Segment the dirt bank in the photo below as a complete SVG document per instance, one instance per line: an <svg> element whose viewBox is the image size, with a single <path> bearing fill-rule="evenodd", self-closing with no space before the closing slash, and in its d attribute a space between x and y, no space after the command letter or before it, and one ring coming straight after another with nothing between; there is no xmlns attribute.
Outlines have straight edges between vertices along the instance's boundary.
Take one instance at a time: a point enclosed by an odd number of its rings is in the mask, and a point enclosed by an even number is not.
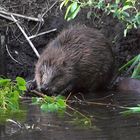
<svg viewBox="0 0 140 140"><path fill-rule="evenodd" d="M40 53L47 43L51 40L64 28L65 28L71 24L79 23L84 24L91 27L95 27L102 31L109 40L113 43L112 47L115 54L116 60L117 66L116 64L116 69L129 60L134 56L140 52L140 30L134 30L128 33L127 37L123 38L123 25L116 20L111 17L113 16L107 16L100 11L96 11L100 15L98 18L94 16L87 18L87 12L89 9L82 10L78 15L76 19L67 23L63 18L65 16L61 10L60 12L59 5L55 0L32 0L34 1L26 0L11 0L13 1L6 0L2 0L0 3L2 9L6 10L8 12L18 13L27 17L35 17L41 20L43 16L43 22L35 21L24 18L22 18L15 16L19 21L20 24L25 31L28 36L29 36L43 32L53 29L58 29L52 32L32 39L32 41L36 48ZM13 21L6 19L0 15L0 32L1 36L4 36L6 40L4 44L5 48L5 52L6 62L5 58L1 58L1 63L4 63L7 70L7 76L11 78L15 78L17 76L21 76L27 79L31 79L34 74L34 65L36 62L37 58L31 47L17 26ZM5 74L2 70L0 74Z"/></svg>

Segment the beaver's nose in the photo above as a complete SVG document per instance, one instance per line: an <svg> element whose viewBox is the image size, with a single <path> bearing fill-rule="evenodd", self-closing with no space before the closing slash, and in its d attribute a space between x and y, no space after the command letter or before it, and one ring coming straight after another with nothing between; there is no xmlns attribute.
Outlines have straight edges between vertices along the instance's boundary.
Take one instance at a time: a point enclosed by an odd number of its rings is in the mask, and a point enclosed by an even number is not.
<svg viewBox="0 0 140 140"><path fill-rule="evenodd" d="M47 92L49 88L48 89L48 85L45 84L41 86L40 90L43 92Z"/></svg>

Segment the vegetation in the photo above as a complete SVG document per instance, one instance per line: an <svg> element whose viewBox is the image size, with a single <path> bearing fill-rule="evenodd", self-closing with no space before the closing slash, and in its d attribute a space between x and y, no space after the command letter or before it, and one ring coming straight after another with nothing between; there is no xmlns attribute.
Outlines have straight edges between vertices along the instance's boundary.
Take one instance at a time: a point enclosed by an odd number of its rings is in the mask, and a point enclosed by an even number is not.
<svg viewBox="0 0 140 140"><path fill-rule="evenodd" d="M20 108L20 104L19 100L26 90L26 82L23 78L19 77L17 77L15 81L13 81L10 79L8 79L0 78L0 114L1 112L0 121L2 122L10 117L11 119L16 114L16 116L21 116L16 113L23 113L22 112L22 110ZM70 108L71 110L77 114L77 116L73 118L76 123L81 121L82 125L87 125L85 126L91 125L90 119L78 111L74 109L68 105L66 103L67 100L62 96L55 96L57 97L52 96L52 97L46 95L40 94L43 96L41 97L32 97L32 100L33 104L38 104L40 107L42 111L51 112L65 113L66 109L66 107ZM79 116L81 117L76 117Z"/></svg>
<svg viewBox="0 0 140 140"><path fill-rule="evenodd" d="M102 10L104 12L109 15L109 14L113 14L113 17L117 18L122 22L125 24L126 28L124 31L124 36L126 36L128 30L133 28L137 28L140 27L140 12L138 8L139 4L138 0L62 0L60 7L61 9L64 6L68 6L65 15L65 19L69 20L74 19L80 10L82 8L89 7L93 7L93 8ZM90 14L90 15L95 13L87 13ZM96 16L98 16L97 14Z"/></svg>
<svg viewBox="0 0 140 140"><path fill-rule="evenodd" d="M19 99L20 95L22 95L26 89L26 83L24 79L20 77L17 77L15 82L12 82L11 79L8 79L0 78L0 113L5 113L11 111L15 112L20 111L19 103Z"/></svg>
<svg viewBox="0 0 140 140"><path fill-rule="evenodd" d="M66 109L66 102L63 96L59 96L55 97L54 96L50 97L51 96L44 95L44 97L42 98L34 97L32 98L33 104L39 104L41 109L44 111L50 112L63 111Z"/></svg>
<svg viewBox="0 0 140 140"><path fill-rule="evenodd" d="M67 9L65 15L65 19L68 21L74 19L77 15L81 8L89 7L101 10L102 11L109 15L110 14L112 14L114 18L116 18L125 25L124 36L126 36L129 29L138 28L140 27L140 2L137 0L98 0L62 0L60 7L61 9L63 6L67 6ZM131 60L126 64L119 69L120 72L126 68L130 67L128 71L132 70L133 71L131 77L134 78L140 78L140 54ZM89 10L88 15L88 16L94 14L95 16L99 16L92 13Z"/></svg>
<svg viewBox="0 0 140 140"><path fill-rule="evenodd" d="M120 113L124 115L129 115L136 114L140 113L140 105L139 105L135 107L126 107L127 110L126 110L122 112Z"/></svg>
<svg viewBox="0 0 140 140"><path fill-rule="evenodd" d="M51 96L43 95L45 96L41 98L35 97L33 97L32 100L33 104L38 104L40 106L41 110L45 111L46 112L56 112L60 114L64 114L66 111L67 106L71 111L72 109L73 115L70 116L73 116L73 121L72 119L71 123L76 124L79 126L90 127L91 127L92 123L91 125L91 121L90 117L88 117L77 110L71 107L67 104L67 100L69 99L65 99L63 96L59 96L59 95L55 97L56 96L49 97Z"/></svg>
<svg viewBox="0 0 140 140"><path fill-rule="evenodd" d="M133 71L131 77L132 78L140 79L140 54L134 57L134 58L129 61L123 66L119 69L120 73L122 71L126 68L128 69L128 71L132 70Z"/></svg>

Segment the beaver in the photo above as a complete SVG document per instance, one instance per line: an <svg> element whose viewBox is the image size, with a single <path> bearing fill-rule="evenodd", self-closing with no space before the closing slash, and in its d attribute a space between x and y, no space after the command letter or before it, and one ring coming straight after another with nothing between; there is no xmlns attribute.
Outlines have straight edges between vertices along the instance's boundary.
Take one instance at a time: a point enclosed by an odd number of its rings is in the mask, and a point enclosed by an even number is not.
<svg viewBox="0 0 140 140"><path fill-rule="evenodd" d="M54 40L49 43L41 55L35 67L35 79L38 89L42 91L48 95L52 95L65 94L75 90L81 92L92 92L98 89L102 86L106 84L109 80L108 78L110 77L114 61L113 54L110 45L104 36L99 30L92 28L84 26L74 26L69 28L62 31Z"/></svg>

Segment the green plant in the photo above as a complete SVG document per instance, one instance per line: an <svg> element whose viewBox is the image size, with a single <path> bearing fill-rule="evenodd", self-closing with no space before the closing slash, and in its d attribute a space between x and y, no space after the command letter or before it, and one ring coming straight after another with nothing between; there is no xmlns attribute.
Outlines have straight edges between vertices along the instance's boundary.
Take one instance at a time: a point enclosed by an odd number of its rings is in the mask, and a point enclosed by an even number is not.
<svg viewBox="0 0 140 140"><path fill-rule="evenodd" d="M137 107L126 107L127 110L120 112L121 114L126 115L139 114L140 112L140 105L135 106Z"/></svg>
<svg viewBox="0 0 140 140"><path fill-rule="evenodd" d="M26 83L24 79L20 77L17 77L14 83L11 79L8 79L0 78L0 113L13 112L20 111L19 103L19 99L20 95L22 95L26 89Z"/></svg>
<svg viewBox="0 0 140 140"><path fill-rule="evenodd" d="M60 7L61 8L64 6L68 6L66 11L65 18L67 21L74 19L80 10L81 8L90 7L94 7L92 8L101 10L107 14L112 14L114 18L118 18L119 21L123 22L125 26L124 35L125 37L127 34L128 30L132 29L133 28L139 28L140 26L140 4L139 0L62 0ZM130 67L130 70L133 70L131 77L134 78L140 79L140 54L138 55L123 66L118 70L121 71L125 69L126 68ZM100 17L98 15L93 13L96 17ZM92 13L91 14L89 10L88 16L90 16Z"/></svg>
<svg viewBox="0 0 140 140"><path fill-rule="evenodd" d="M99 9L103 11L107 14L113 14L113 17L115 17L119 19L120 21L124 23L126 27L124 31L124 36L126 36L128 30L133 29L131 28L136 28L140 27L140 12L138 6L139 8L140 2L139 4L138 0L62 0L60 7L61 8L68 5L65 15L65 19L69 20L74 19L82 7L83 8L88 7L92 7L96 9Z"/></svg>
<svg viewBox="0 0 140 140"><path fill-rule="evenodd" d="M140 54L134 57L134 58L129 61L119 69L120 72L127 68L127 69L130 68L128 69L133 70L131 77L132 78L140 79Z"/></svg>
<svg viewBox="0 0 140 140"><path fill-rule="evenodd" d="M66 100L63 96L59 96L59 95L55 97L56 96L49 97L51 96L44 95L44 96L40 98L38 97L33 97L32 100L33 104L38 104L40 107L42 111L49 112L56 112L62 115L63 114L67 111L66 110L67 106L69 109L73 111L73 121L70 122L79 126L90 127L91 127L92 123L91 125L91 119L83 114L77 110L76 110L68 105L66 102L67 102L67 98Z"/></svg>
<svg viewBox="0 0 140 140"><path fill-rule="evenodd" d="M66 102L63 96L59 96L55 97L54 96L50 97L51 96L44 95L44 97L43 98L33 97L32 100L33 104L39 104L41 109L44 111L48 112L52 112L63 111L66 109Z"/></svg>

